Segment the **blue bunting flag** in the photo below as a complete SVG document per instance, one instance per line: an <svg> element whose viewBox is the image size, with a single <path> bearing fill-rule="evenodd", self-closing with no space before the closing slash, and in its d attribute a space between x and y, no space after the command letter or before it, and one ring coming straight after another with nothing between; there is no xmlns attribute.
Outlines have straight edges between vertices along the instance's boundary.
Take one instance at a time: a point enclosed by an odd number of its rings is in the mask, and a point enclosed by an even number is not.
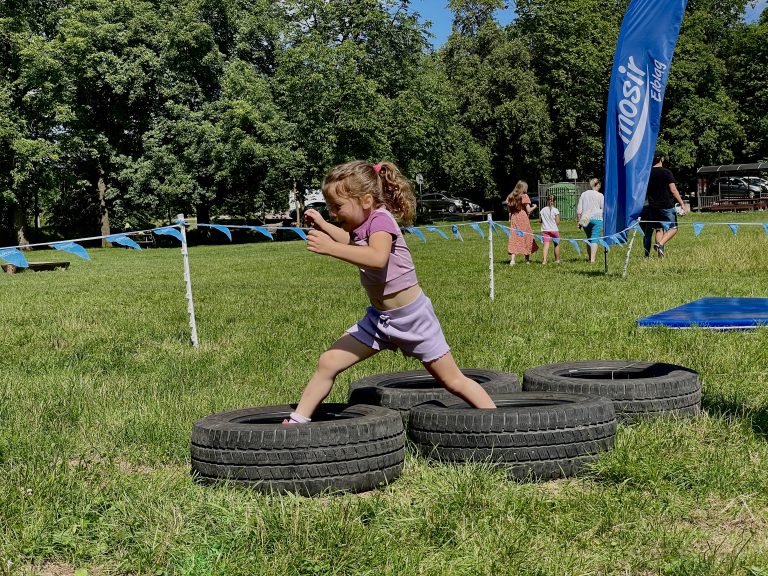
<svg viewBox="0 0 768 576"><path fill-rule="evenodd" d="M183 243L183 239L181 233L178 228L169 226L165 227L156 228L152 230L155 234L172 236L179 240L179 241Z"/></svg>
<svg viewBox="0 0 768 576"><path fill-rule="evenodd" d="M423 242L427 242L427 240L423 233L417 228L415 227L405 227L406 231L417 236L423 240Z"/></svg>
<svg viewBox="0 0 768 576"><path fill-rule="evenodd" d="M460 239L458 240L463 241L463 239L460 233L459 229L457 225L452 225L452 227L451 228L455 238Z"/></svg>
<svg viewBox="0 0 768 576"><path fill-rule="evenodd" d="M695 236L698 237L703 229L705 225L704 223L694 222L693 224L693 228Z"/></svg>
<svg viewBox="0 0 768 576"><path fill-rule="evenodd" d="M28 268L29 264L23 254L16 248L7 248L0 251L0 258L13 265L20 268Z"/></svg>
<svg viewBox="0 0 768 576"><path fill-rule="evenodd" d="M470 227L474 229L481 237L483 239L485 238L484 233L482 229L479 224L475 223L470 223Z"/></svg>
<svg viewBox="0 0 768 576"><path fill-rule="evenodd" d="M534 238L538 240L539 242L543 242L543 237L541 235L537 234L533 234Z"/></svg>
<svg viewBox="0 0 768 576"><path fill-rule="evenodd" d="M246 228L251 229L257 231L271 240L274 240L273 236L267 228L260 226L249 226Z"/></svg>
<svg viewBox="0 0 768 576"><path fill-rule="evenodd" d="M444 239L448 239L448 237L443 231L438 228L434 226L427 226L426 229L428 230L436 233L443 237Z"/></svg>
<svg viewBox="0 0 768 576"><path fill-rule="evenodd" d="M301 239L306 241L307 240L307 236L303 229L302 229L298 227L287 227L287 229L291 230L298 235Z"/></svg>
<svg viewBox="0 0 768 576"><path fill-rule="evenodd" d="M762 225L767 236L768 234L768 223L765 223Z"/></svg>
<svg viewBox="0 0 768 576"><path fill-rule="evenodd" d="M137 250L142 250L142 248L133 240L124 234L114 234L106 237L106 241L117 244L125 246Z"/></svg>
<svg viewBox="0 0 768 576"><path fill-rule="evenodd" d="M232 241L232 237L231 232L226 226L215 224L198 224L198 227L209 227L217 230L223 233L227 236L230 241Z"/></svg>
<svg viewBox="0 0 768 576"><path fill-rule="evenodd" d="M50 244L54 249L71 253L85 260L91 260L90 256L82 246L71 241L61 242Z"/></svg>
<svg viewBox="0 0 768 576"><path fill-rule="evenodd" d="M578 241L574 239L567 239L570 244L574 247L578 255L579 254L580 256L581 253Z"/></svg>
<svg viewBox="0 0 768 576"><path fill-rule="evenodd" d="M738 224L728 224L728 225L732 232L734 236L736 236L738 232L739 226Z"/></svg>

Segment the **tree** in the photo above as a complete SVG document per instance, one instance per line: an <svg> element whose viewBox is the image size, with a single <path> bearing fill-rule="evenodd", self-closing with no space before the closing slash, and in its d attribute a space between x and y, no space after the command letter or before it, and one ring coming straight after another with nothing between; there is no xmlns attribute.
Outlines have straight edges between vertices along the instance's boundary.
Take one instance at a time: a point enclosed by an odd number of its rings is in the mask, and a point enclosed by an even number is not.
<svg viewBox="0 0 768 576"><path fill-rule="evenodd" d="M740 162L753 162L757 160L768 161L768 103L768 83L764 77L768 68L768 8L762 12L759 22L750 24L737 24L723 45L727 72L725 80L729 95L739 104L739 122L745 132L745 142L736 150L735 159Z"/></svg>
<svg viewBox="0 0 768 576"><path fill-rule="evenodd" d="M493 18L493 10L501 6L496 0L479 1L455 0L449 3L455 14L454 30L441 54L445 71L457 95L460 121L485 151L490 165L495 190L488 190L494 197L512 187L515 180L522 178L536 179L545 171L549 159L550 125L544 95L537 83L528 49L518 40L505 33Z"/></svg>
<svg viewBox="0 0 768 576"><path fill-rule="evenodd" d="M738 105L726 85L726 65L719 48L729 41L730 34L745 6L745 1L698 0L690 3L686 12L671 69L665 99L658 145L661 150L666 151L672 164L679 170L678 179L692 178L698 165L731 163L744 140L744 129L739 123Z"/></svg>
<svg viewBox="0 0 768 576"><path fill-rule="evenodd" d="M546 94L553 133L552 169L554 173L562 177L566 168L575 168L581 174L602 174L604 167L604 145L607 96L612 64L621 18L628 1L608 2L601 0L563 0L556 2L541 0L521 0L516 3L518 19L512 26L513 33L531 47L532 66Z"/></svg>

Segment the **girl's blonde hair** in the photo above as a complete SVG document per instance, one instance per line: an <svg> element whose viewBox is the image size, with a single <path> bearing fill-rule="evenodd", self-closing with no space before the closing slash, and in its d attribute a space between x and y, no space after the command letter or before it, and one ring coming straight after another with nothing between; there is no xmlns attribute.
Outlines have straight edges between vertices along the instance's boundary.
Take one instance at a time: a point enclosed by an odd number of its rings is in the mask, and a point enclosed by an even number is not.
<svg viewBox="0 0 768 576"><path fill-rule="evenodd" d="M511 212L519 212L522 208L522 196L528 192L528 183L520 179L511 193L506 197L506 202Z"/></svg>
<svg viewBox="0 0 768 576"><path fill-rule="evenodd" d="M600 180L597 178L591 178L589 182L591 190L592 189L596 189L596 185L600 183Z"/></svg>
<svg viewBox="0 0 768 576"><path fill-rule="evenodd" d="M361 198L369 193L373 197L375 209L383 205L405 224L411 224L414 220L416 208L416 200L409 182L400 172L396 165L390 162L375 164L363 161L352 161L337 166L328 173L323 181L322 188L324 196L330 191L339 197L348 198Z"/></svg>

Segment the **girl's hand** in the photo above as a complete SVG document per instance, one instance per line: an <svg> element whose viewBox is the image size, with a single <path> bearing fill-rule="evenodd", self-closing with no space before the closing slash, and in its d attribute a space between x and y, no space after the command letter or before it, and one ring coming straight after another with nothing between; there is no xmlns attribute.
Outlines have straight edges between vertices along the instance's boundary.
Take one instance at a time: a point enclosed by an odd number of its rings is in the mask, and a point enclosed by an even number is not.
<svg viewBox="0 0 768 576"><path fill-rule="evenodd" d="M318 211L314 209L308 209L304 214L304 218L306 225L313 228L317 230L321 229L322 225L326 222L322 215Z"/></svg>
<svg viewBox="0 0 768 576"><path fill-rule="evenodd" d="M336 241L326 234L317 230L310 230L307 235L307 249L312 252L323 255L330 255L332 248Z"/></svg>

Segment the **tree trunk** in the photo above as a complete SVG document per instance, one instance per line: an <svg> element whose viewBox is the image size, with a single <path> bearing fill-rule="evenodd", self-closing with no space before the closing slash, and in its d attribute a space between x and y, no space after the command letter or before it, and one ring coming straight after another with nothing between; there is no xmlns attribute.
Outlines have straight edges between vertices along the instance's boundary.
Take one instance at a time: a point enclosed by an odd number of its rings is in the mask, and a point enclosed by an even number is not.
<svg viewBox="0 0 768 576"><path fill-rule="evenodd" d="M196 215L198 223L210 223L210 206L206 203L201 203L196 206Z"/></svg>
<svg viewBox="0 0 768 576"><path fill-rule="evenodd" d="M109 214L106 205L105 194L106 196L106 185L104 179L104 174L102 168L99 166L99 177L97 186L98 190L99 202L101 218L101 235L106 236L110 234ZM104 239L102 239L102 247L108 247L109 243Z"/></svg>
<svg viewBox="0 0 768 576"><path fill-rule="evenodd" d="M23 247L28 245L29 241L27 237L26 215L25 212L24 207L19 204L15 204L13 208L14 234L17 241L17 245Z"/></svg>

